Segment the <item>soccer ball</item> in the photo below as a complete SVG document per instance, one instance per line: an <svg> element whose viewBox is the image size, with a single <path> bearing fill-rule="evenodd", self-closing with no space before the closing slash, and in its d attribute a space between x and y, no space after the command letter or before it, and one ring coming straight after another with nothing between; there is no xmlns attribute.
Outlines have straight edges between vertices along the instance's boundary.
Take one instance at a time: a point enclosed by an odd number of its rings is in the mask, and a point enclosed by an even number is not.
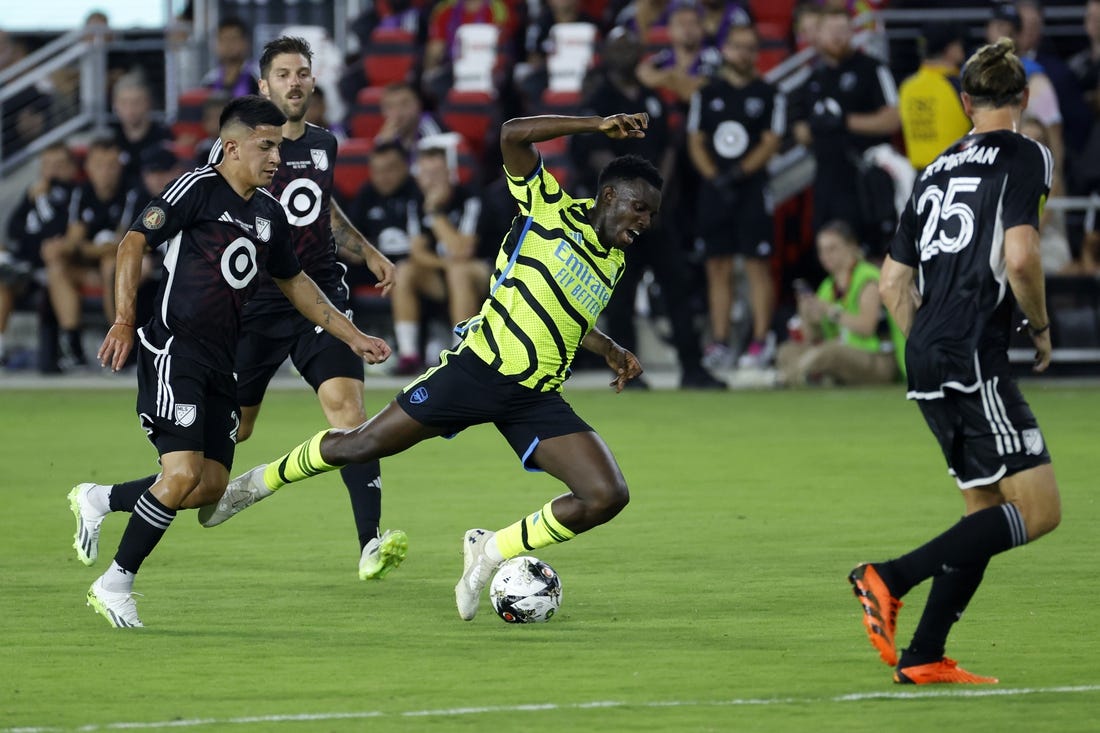
<svg viewBox="0 0 1100 733"><path fill-rule="evenodd" d="M530 556L519 556L503 562L490 583L490 600L495 611L506 623L539 623L549 621L561 606L562 588L559 577L552 567L542 561Z"/></svg>

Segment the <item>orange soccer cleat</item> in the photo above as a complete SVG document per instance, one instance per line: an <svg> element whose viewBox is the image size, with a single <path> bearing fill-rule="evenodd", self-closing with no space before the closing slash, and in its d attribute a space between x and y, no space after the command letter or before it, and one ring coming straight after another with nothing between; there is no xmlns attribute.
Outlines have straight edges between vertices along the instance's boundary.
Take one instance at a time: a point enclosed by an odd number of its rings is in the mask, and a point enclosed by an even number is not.
<svg viewBox="0 0 1100 733"><path fill-rule="evenodd" d="M976 675L958 667L957 661L944 657L938 661L930 663L901 668L896 671L893 678L895 683L920 685L925 684L949 683L960 684L995 684L999 682L998 678Z"/></svg>
<svg viewBox="0 0 1100 733"><path fill-rule="evenodd" d="M878 651L883 661L890 666L894 666L899 662L895 644L895 636L898 610L903 606L902 602L893 596L872 564L865 563L856 567L849 575L849 580L864 612L862 620L871 643Z"/></svg>

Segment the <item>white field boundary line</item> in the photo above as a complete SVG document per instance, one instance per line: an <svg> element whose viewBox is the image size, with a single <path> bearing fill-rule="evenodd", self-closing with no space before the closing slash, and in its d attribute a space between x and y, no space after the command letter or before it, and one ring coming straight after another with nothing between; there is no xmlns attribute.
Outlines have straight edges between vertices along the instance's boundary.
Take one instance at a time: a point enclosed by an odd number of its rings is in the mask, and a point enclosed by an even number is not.
<svg viewBox="0 0 1100 733"><path fill-rule="evenodd" d="M1026 688L1006 688L984 687L904 691L879 691L850 693L826 697L742 698L712 701L653 701L649 702L597 701L582 703L554 703L471 707L419 710L389 713L377 711L316 713L251 716L228 718L200 718L153 722L122 722L86 725L73 728L46 726L0 728L0 733L94 733L100 731L135 730L152 730L269 723L319 722L381 718L449 717L503 713L622 708L730 707L857 702L876 700L962 699L992 697L1013 697L1043 694L1072 694L1100 692L1100 685L1081 685Z"/></svg>

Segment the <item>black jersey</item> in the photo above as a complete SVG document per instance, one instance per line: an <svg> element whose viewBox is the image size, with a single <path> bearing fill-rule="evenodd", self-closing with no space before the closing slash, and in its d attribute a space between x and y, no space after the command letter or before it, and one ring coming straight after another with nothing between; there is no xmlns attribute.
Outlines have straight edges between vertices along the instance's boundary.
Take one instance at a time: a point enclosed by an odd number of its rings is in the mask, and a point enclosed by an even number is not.
<svg viewBox="0 0 1100 733"><path fill-rule="evenodd" d="M132 221L137 211L130 193L120 187L112 197L106 201L100 200L90 182L74 188L70 201L69 220L72 224L78 222L84 226L86 239L94 241L105 232L109 232L112 240L124 225Z"/></svg>
<svg viewBox="0 0 1100 733"><path fill-rule="evenodd" d="M1022 135L1006 130L965 136L928 165L918 180L889 249L892 259L917 269L917 284L922 297L906 347L910 397L925 399L940 397L944 388L972 391L990 376L1007 367L1007 349L1015 300L1007 282L1004 247L1006 230L1021 224L1038 228L1040 213L1051 184L1052 158L1048 148Z"/></svg>
<svg viewBox="0 0 1100 733"><path fill-rule="evenodd" d="M410 252L409 219L417 216L417 208L421 195L413 178L408 178L397 190L387 196L381 194L369 182L360 190L350 207L348 213L350 220L387 258L394 262L407 258Z"/></svg>
<svg viewBox="0 0 1100 733"><path fill-rule="evenodd" d="M481 198L463 186L455 186L448 202L444 207L447 218L459 233L466 235L478 234L478 227L481 211ZM423 200L418 200L414 209L410 209L411 214L408 220L407 226L410 237L426 236L429 250L444 258L447 254L442 243L437 241L431 226L431 218L424 209ZM475 257L490 259L499 246L499 242L487 243L478 241Z"/></svg>
<svg viewBox="0 0 1100 733"><path fill-rule="evenodd" d="M709 151L720 172L727 172L744 157L746 153L758 145L764 133L770 131L782 138L786 130L786 98L777 94L774 87L761 79L755 79L743 87L738 87L718 75L692 97L686 128L691 132L707 133ZM761 169L758 175L766 175L766 169Z"/></svg>
<svg viewBox="0 0 1100 733"><path fill-rule="evenodd" d="M285 138L280 146L281 161L269 191L282 204L292 228L292 243L301 267L336 305L347 301L348 291L344 278L347 269L336 257L337 248L331 230L331 196L337 149L336 137L323 128L307 123L303 135L295 140ZM253 315L259 309L278 311L294 311L293 307L270 278L262 275L258 290L246 307ZM212 165L221 160L222 148L220 139L212 149L209 160Z"/></svg>
<svg viewBox="0 0 1100 733"><path fill-rule="evenodd" d="M7 233L12 254L19 259L30 263L36 267L42 267L41 246L46 239L64 236L68 225L68 211L73 188L70 184L53 181L42 195L32 197L27 193L9 219Z"/></svg>
<svg viewBox="0 0 1100 733"><path fill-rule="evenodd" d="M158 291L154 317L138 332L141 338L153 351L183 356L221 372L232 374L242 308L258 287L262 270L284 280L296 276L301 270L292 248L290 226L281 204L265 190L257 189L248 201L237 194L217 170L206 165L178 178L147 206L130 228L145 235L150 245L165 243L164 274Z"/></svg>

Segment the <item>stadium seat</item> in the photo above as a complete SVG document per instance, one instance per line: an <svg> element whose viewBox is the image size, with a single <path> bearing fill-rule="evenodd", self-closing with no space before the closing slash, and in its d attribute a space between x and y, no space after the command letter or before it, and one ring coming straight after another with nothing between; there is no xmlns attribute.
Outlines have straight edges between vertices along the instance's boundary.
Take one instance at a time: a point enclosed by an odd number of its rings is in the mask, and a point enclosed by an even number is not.
<svg viewBox="0 0 1100 733"><path fill-rule="evenodd" d="M353 138L374 139L384 124L384 120L381 109L381 99L384 88L376 86L361 89L357 94L355 106L349 118L349 131Z"/></svg>
<svg viewBox="0 0 1100 733"><path fill-rule="evenodd" d="M771 22L790 27L795 5L797 4L797 0L750 0L749 10L756 24Z"/></svg>
<svg viewBox="0 0 1100 733"><path fill-rule="evenodd" d="M349 138L339 144L334 175L334 186L342 204L352 201L362 187L370 179L370 154L373 148L373 139Z"/></svg>
<svg viewBox="0 0 1100 733"><path fill-rule="evenodd" d="M788 26L774 22L761 22L756 26L760 42L760 50L757 62L757 69L762 74L779 64L789 55L788 38Z"/></svg>
<svg viewBox="0 0 1100 733"><path fill-rule="evenodd" d="M444 127L461 135L471 147L475 156L480 158L486 147L486 140L496 118L496 107L493 95L483 92L467 92L451 90L439 106L439 115Z"/></svg>
<svg viewBox="0 0 1100 733"><path fill-rule="evenodd" d="M196 88L184 92L178 97L177 116L171 128L174 139L184 147L183 152L187 152L186 158L191 158L196 144L207 137L202 123L204 105L212 93L210 89L204 88Z"/></svg>
<svg viewBox="0 0 1100 733"><path fill-rule="evenodd" d="M547 88L542 94L540 102L540 113L558 115L576 115L580 113L581 103L581 95L579 91L556 91Z"/></svg>
<svg viewBox="0 0 1100 733"><path fill-rule="evenodd" d="M363 69L369 84L373 86L384 86L389 83L410 81L418 58L419 51L414 35L405 30L397 29L377 28L372 32L362 58Z"/></svg>

